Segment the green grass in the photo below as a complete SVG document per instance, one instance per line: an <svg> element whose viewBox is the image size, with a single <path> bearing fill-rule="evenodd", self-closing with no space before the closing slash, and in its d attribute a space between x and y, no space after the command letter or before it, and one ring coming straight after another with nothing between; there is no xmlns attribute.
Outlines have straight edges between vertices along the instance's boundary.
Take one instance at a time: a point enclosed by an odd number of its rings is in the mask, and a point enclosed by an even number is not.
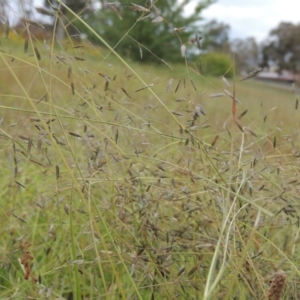
<svg viewBox="0 0 300 300"><path fill-rule="evenodd" d="M49 43L51 51L44 50L42 43L32 38L27 54L23 50L23 44L12 40L3 40L0 56L0 99L1 203L0 299L9 299L138 299L263 299L267 296L271 280L278 270L283 270L287 276L283 299L297 299L299 295L299 118L295 103L297 95L250 81L240 82L231 80L228 88L220 78L209 78L199 74L192 62L171 65L173 70L162 64L158 66L128 61L87 43L84 48L73 48L72 41L68 38L61 47ZM224 89L235 93L239 102L237 115L249 110L238 122L245 128L243 133L234 123L232 117L232 100L228 95L218 98L209 98L211 93L224 93ZM201 104L207 114L192 122L196 103ZM41 62L34 54L34 46L40 50ZM174 81L167 94L166 90L171 77ZM74 56L83 57L85 61L75 60ZM154 86L143 89L145 84ZM180 98L186 98L181 102L175 102Z"/></svg>

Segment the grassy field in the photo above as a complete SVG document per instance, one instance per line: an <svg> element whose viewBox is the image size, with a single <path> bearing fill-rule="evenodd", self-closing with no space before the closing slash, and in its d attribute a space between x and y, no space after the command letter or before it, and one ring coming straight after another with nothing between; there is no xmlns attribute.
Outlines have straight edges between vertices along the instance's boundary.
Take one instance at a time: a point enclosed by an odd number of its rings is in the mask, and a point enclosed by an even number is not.
<svg viewBox="0 0 300 300"><path fill-rule="evenodd" d="M299 266L299 216L299 116L297 94L255 82L206 77L200 74L192 61L176 65L149 65L117 57L108 50L68 39L60 47L48 40L46 45L30 36L27 42L24 38L2 39L0 58L0 154L1 190L0 299L263 299L300 299Z"/></svg>

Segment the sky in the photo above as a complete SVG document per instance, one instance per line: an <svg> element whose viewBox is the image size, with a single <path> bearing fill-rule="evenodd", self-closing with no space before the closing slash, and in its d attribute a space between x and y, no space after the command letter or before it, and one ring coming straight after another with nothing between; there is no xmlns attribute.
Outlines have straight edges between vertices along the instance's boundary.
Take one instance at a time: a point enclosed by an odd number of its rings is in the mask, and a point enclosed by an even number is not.
<svg viewBox="0 0 300 300"><path fill-rule="evenodd" d="M300 14L299 12L300 4L299 0L217 0L215 3L203 11L202 16L206 19L215 19L230 25L231 28L230 33L230 38L240 38L255 37L258 42L261 42L267 38L271 30L277 27L278 24L282 21L287 21L295 24L300 22ZM192 10L197 1L198 0L191 0L189 6L189 10Z"/></svg>

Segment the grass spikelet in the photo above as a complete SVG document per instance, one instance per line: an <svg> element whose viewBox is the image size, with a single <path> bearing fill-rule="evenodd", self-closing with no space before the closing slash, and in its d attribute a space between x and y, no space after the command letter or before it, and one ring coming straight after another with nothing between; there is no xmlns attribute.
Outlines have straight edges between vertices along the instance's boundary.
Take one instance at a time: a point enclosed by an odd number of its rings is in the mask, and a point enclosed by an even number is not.
<svg viewBox="0 0 300 300"><path fill-rule="evenodd" d="M109 87L109 81L106 81L105 84L104 90L107 91Z"/></svg>
<svg viewBox="0 0 300 300"><path fill-rule="evenodd" d="M257 69L241 77L239 81L243 81L251 78L255 76L260 72L262 71L262 68L258 68L260 69Z"/></svg>
<svg viewBox="0 0 300 300"><path fill-rule="evenodd" d="M234 122L240 130L242 132L244 132L244 130L240 123L235 119L234 118Z"/></svg>
<svg viewBox="0 0 300 300"><path fill-rule="evenodd" d="M214 139L211 144L211 148L213 148L218 140L219 139L219 135L216 135Z"/></svg>
<svg viewBox="0 0 300 300"><path fill-rule="evenodd" d="M200 40L203 38L196 33L196 37L195 38L191 38L189 41L190 44L192 44L196 43L198 49L201 50L202 50L202 46L200 42Z"/></svg>
<svg viewBox="0 0 300 300"><path fill-rule="evenodd" d="M54 134L52 135L54 139L58 145L65 145L65 143L57 139L57 138Z"/></svg>
<svg viewBox="0 0 300 300"><path fill-rule="evenodd" d="M44 48L49 54L49 56L51 56L50 51L51 53L51 49L46 40L43 41Z"/></svg>
<svg viewBox="0 0 300 300"><path fill-rule="evenodd" d="M151 22L155 24L161 23L163 20L164 19L160 16L158 16L154 18Z"/></svg>
<svg viewBox="0 0 300 300"><path fill-rule="evenodd" d="M274 136L273 141L273 147L275 150L277 142L276 136Z"/></svg>
<svg viewBox="0 0 300 300"><path fill-rule="evenodd" d="M56 172L56 179L58 180L60 176L60 170L58 165L57 164L55 168Z"/></svg>
<svg viewBox="0 0 300 300"><path fill-rule="evenodd" d="M224 91L228 96L234 100L235 100L236 103L240 104L240 101L232 94L227 90L225 88Z"/></svg>
<svg viewBox="0 0 300 300"><path fill-rule="evenodd" d="M27 36L24 41L24 53L27 53L28 49L29 40Z"/></svg>
<svg viewBox="0 0 300 300"><path fill-rule="evenodd" d="M23 20L28 24L36 27L44 29L44 26L41 24L31 20L27 19Z"/></svg>
<svg viewBox="0 0 300 300"><path fill-rule="evenodd" d="M43 15L54 16L56 15L52 12L44 8L40 7L35 7L36 11Z"/></svg>
<svg viewBox="0 0 300 300"><path fill-rule="evenodd" d="M175 94L180 86L182 79L181 77L175 89Z"/></svg>
<svg viewBox="0 0 300 300"><path fill-rule="evenodd" d="M28 141L30 138L26 136L22 135L17 136L21 139Z"/></svg>
<svg viewBox="0 0 300 300"><path fill-rule="evenodd" d="M191 277L195 274L198 269L199 271L199 265L194 265L196 266L192 267L188 273L188 276Z"/></svg>
<svg viewBox="0 0 300 300"><path fill-rule="evenodd" d="M257 137L256 133L251 129L252 128L248 126L244 126L243 129L244 133L246 131L250 133L252 135L256 137Z"/></svg>
<svg viewBox="0 0 300 300"><path fill-rule="evenodd" d="M44 137L44 135L41 135L38 140L37 145L37 152L39 153L41 150L42 145L42 141Z"/></svg>
<svg viewBox="0 0 300 300"><path fill-rule="evenodd" d="M52 5L51 7L56 13L60 14L63 12L61 10Z"/></svg>
<svg viewBox="0 0 300 300"><path fill-rule="evenodd" d="M41 56L39 51L36 46L35 48L34 46L34 51L36 56L38 60L41 60Z"/></svg>
<svg viewBox="0 0 300 300"><path fill-rule="evenodd" d="M154 14L154 15L159 16L160 15L160 11L159 10L154 4L153 0L150 0L151 4L150 2L150 9L152 9Z"/></svg>
<svg viewBox="0 0 300 300"><path fill-rule="evenodd" d="M30 163L31 162L40 166L46 167L42 164L42 163L36 160L32 159L30 159Z"/></svg>
<svg viewBox="0 0 300 300"><path fill-rule="evenodd" d="M197 89L195 85L193 80L191 78L190 80L192 85L195 91L197 91Z"/></svg>
<svg viewBox="0 0 300 300"><path fill-rule="evenodd" d="M36 104L38 104L45 99L47 101L48 94L46 93L45 95L38 100Z"/></svg>
<svg viewBox="0 0 300 300"><path fill-rule="evenodd" d="M196 32L196 37L195 38L191 38L189 41L189 43L193 44L199 42L202 38L202 36L199 36Z"/></svg>
<svg viewBox="0 0 300 300"><path fill-rule="evenodd" d="M183 115L184 114L174 111L172 111L172 114L178 116L182 117Z"/></svg>
<svg viewBox="0 0 300 300"><path fill-rule="evenodd" d="M200 104L197 103L195 107L195 113L194 118L200 117L202 115L206 116L206 114L203 108Z"/></svg>
<svg viewBox="0 0 300 300"><path fill-rule="evenodd" d="M71 85L71 90L73 97L75 94L75 89L74 84L72 81L70 87Z"/></svg>
<svg viewBox="0 0 300 300"><path fill-rule="evenodd" d="M153 86L155 84L150 84L148 85L147 85L144 87L138 89L134 92L138 92L146 89Z"/></svg>
<svg viewBox="0 0 300 300"><path fill-rule="evenodd" d="M41 120L39 118L35 117L29 117L28 119L32 122L40 122Z"/></svg>
<svg viewBox="0 0 300 300"><path fill-rule="evenodd" d="M108 3L107 6L117 15L120 20L122 20L122 17L119 12L115 5L112 3Z"/></svg>
<svg viewBox="0 0 300 300"><path fill-rule="evenodd" d="M166 89L166 93L169 93L171 87L174 81L172 77L168 82L167 88Z"/></svg>
<svg viewBox="0 0 300 300"><path fill-rule="evenodd" d="M296 111L298 108L298 103L299 105L298 99L296 99L295 106Z"/></svg>
<svg viewBox="0 0 300 300"><path fill-rule="evenodd" d="M186 56L186 47L183 43L180 48L181 56L184 57Z"/></svg>
<svg viewBox="0 0 300 300"><path fill-rule="evenodd" d="M177 274L177 277L181 276L183 273L184 275L185 269L184 265L183 267L181 267Z"/></svg>
<svg viewBox="0 0 300 300"><path fill-rule="evenodd" d="M57 119L53 118L48 120L47 119L46 124L49 124L55 121Z"/></svg>
<svg viewBox="0 0 300 300"><path fill-rule="evenodd" d="M172 68L165 60L161 59L159 60L164 63L168 68L172 70Z"/></svg>
<svg viewBox="0 0 300 300"><path fill-rule="evenodd" d="M225 96L225 94L223 93L213 93L215 94L211 94L207 97L212 98L216 98Z"/></svg>
<svg viewBox="0 0 300 300"><path fill-rule="evenodd" d="M228 87L230 87L230 85L227 79L223 76L222 75L222 80L224 84Z"/></svg>
<svg viewBox="0 0 300 300"><path fill-rule="evenodd" d="M202 38L200 35L199 37L197 33L196 36L196 43L199 50L202 50L202 46L200 42L200 41Z"/></svg>
<svg viewBox="0 0 300 300"><path fill-rule="evenodd" d="M75 137L82 138L82 136L76 133L72 132L68 132L70 135Z"/></svg>
<svg viewBox="0 0 300 300"><path fill-rule="evenodd" d="M115 134L115 142L117 145L118 141L119 134L118 129Z"/></svg>
<svg viewBox="0 0 300 300"><path fill-rule="evenodd" d="M31 151L31 149L33 145L32 138L29 138L28 143L27 151L30 153Z"/></svg>
<svg viewBox="0 0 300 300"><path fill-rule="evenodd" d="M180 32L185 30L186 28L187 27L183 27L177 28L175 27L173 30L176 32Z"/></svg>
<svg viewBox="0 0 300 300"><path fill-rule="evenodd" d="M5 39L8 39L9 38L10 24L8 19L6 19L5 22Z"/></svg>
<svg viewBox="0 0 300 300"><path fill-rule="evenodd" d="M85 61L85 59L81 57L76 56L72 57L76 60L81 61Z"/></svg>
<svg viewBox="0 0 300 300"><path fill-rule="evenodd" d="M143 59L143 51L139 43L138 44L140 56L141 59Z"/></svg>
<svg viewBox="0 0 300 300"><path fill-rule="evenodd" d="M68 69L68 78L70 78L72 74L72 67L71 65Z"/></svg>
<svg viewBox="0 0 300 300"><path fill-rule="evenodd" d="M248 110L247 109L244 111L239 115L237 119L239 120L244 116L247 114Z"/></svg>
<svg viewBox="0 0 300 300"><path fill-rule="evenodd" d="M107 76L104 74L100 72L97 74L99 75L105 79L106 81L110 81L111 78L108 76Z"/></svg>
<svg viewBox="0 0 300 300"><path fill-rule="evenodd" d="M285 272L281 270L276 273L271 283L268 293L267 298L271 300L281 300L286 283L286 277L287 277Z"/></svg>
<svg viewBox="0 0 300 300"><path fill-rule="evenodd" d="M121 88L121 89L126 96L131 99L130 95L128 94L126 90L122 87Z"/></svg>
<svg viewBox="0 0 300 300"><path fill-rule="evenodd" d="M18 175L18 166L16 157L14 155L14 166L15 164L14 173L14 174L15 179Z"/></svg>
<svg viewBox="0 0 300 300"><path fill-rule="evenodd" d="M74 49L83 48L86 46L82 45L76 45L72 47Z"/></svg>
<svg viewBox="0 0 300 300"><path fill-rule="evenodd" d="M127 8L135 11L146 12L150 12L150 10L140 5L139 5L132 3L132 5L130 6L124 6Z"/></svg>
<svg viewBox="0 0 300 300"><path fill-rule="evenodd" d="M141 21L149 18L153 15L149 14L148 15L142 16L139 18L138 17L138 21Z"/></svg>

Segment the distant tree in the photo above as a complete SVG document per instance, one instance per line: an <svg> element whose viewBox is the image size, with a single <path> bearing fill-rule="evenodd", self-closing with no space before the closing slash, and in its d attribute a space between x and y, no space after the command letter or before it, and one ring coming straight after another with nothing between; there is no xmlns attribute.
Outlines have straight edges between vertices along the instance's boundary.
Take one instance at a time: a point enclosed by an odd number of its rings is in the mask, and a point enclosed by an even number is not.
<svg viewBox="0 0 300 300"><path fill-rule="evenodd" d="M229 35L230 27L229 25L222 22L219 22L215 20L212 20L205 24L204 23L202 35L203 35L203 49L206 51L213 51L229 53L230 51Z"/></svg>
<svg viewBox="0 0 300 300"><path fill-rule="evenodd" d="M201 56L200 69L200 70L204 76L208 75L218 77L225 75L226 75L227 79L232 77L234 73L234 69L232 65L232 61L231 57L227 54L225 53L215 52L211 52Z"/></svg>
<svg viewBox="0 0 300 300"><path fill-rule="evenodd" d="M271 63L276 65L279 72L283 70L289 70L293 72L300 72L300 24L296 25L288 22L281 22L279 26L271 31L268 41L266 41L264 46L262 50L262 58L261 67L268 67Z"/></svg>
<svg viewBox="0 0 300 300"><path fill-rule="evenodd" d="M141 60L157 60L151 53L151 52L161 59L170 61L182 59L180 52L181 43L187 43L191 37L195 37L199 30L197 23L201 18L201 11L215 0L205 0L199 1L192 14L188 16L184 15L184 8L191 1L185 0L180 2L176 0L161 0L155 1L147 0L135 0L134 3L144 8L135 7L130 0L122 1L122 5L117 3L113 3L101 0L101 15L95 13L91 15L84 16L85 20L113 47L117 45L116 50L120 53L124 55L130 54L130 58ZM89 36L89 39L98 42L95 36L86 32ZM86 29L81 26L82 30Z"/></svg>
<svg viewBox="0 0 300 300"><path fill-rule="evenodd" d="M44 0L44 3L47 8L51 7L58 8L60 9L62 13L60 18L60 22L59 23L58 21L56 34L58 39L61 40L64 38L67 28L67 32L71 35L77 33L76 27L72 26L72 22L69 23L69 20L72 20L73 18L68 12L68 10L56 0ZM62 0L63 4L67 6L73 11L79 15L81 15L87 11L88 11L89 4L90 5L94 2L98 2L98 1L76 0ZM69 25L65 30L65 27L67 24Z"/></svg>
<svg viewBox="0 0 300 300"><path fill-rule="evenodd" d="M231 50L233 51L234 55L235 63L237 67L240 72L248 72L252 70L258 66L259 62L259 48L256 41L254 37L249 37L245 39L236 39L231 42Z"/></svg>

